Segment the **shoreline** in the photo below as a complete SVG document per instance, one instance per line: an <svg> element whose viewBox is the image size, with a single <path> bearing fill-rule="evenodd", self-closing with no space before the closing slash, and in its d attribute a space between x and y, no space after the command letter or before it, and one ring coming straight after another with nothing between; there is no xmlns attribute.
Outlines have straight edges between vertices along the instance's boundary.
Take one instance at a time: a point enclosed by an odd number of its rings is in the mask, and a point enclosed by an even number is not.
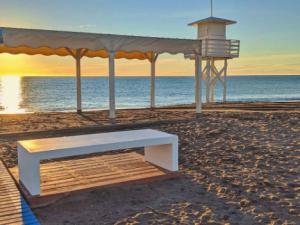
<svg viewBox="0 0 300 225"><path fill-rule="evenodd" d="M82 129L84 128L99 131L111 128L115 129L129 125L132 127L137 126L148 126L153 123L158 124L163 122L168 123L189 120L194 120L198 116L200 117L210 113L247 113L245 114L256 112L300 112L300 102L295 102L269 103L262 102L258 103L225 103L203 104L203 113L199 115L196 115L194 105L179 105L171 107L158 107L153 110L148 108L136 109L121 109L117 110L117 118L112 120L108 118L108 110L102 110L84 111L79 114L76 112L40 112L16 114L0 114L0 137L4 135L14 135L22 136L23 133L34 132L55 132L59 130L66 130L71 132L73 129L78 128Z"/></svg>
<svg viewBox="0 0 300 225"><path fill-rule="evenodd" d="M247 106L257 107L260 106L260 109L264 108L268 109L271 105L273 106L279 106L280 108L290 106L296 110L300 109L300 98L299 100L291 101L239 101L235 101L223 103L224 102L208 103L203 103L203 109L213 109L216 107L224 106L231 107L238 106L236 107ZM73 113L77 111L74 109L72 110L68 110L46 111L30 111L14 113L6 113L2 111L0 111L0 116L19 115L28 114L32 114L55 113ZM193 102L190 104L179 104L163 106L158 106L154 109L171 109L186 108L191 109L195 107ZM125 108L118 108L115 110L147 110L151 108L147 107L143 107L129 108L123 107ZM87 110L83 110L83 112L100 112L107 111L107 109L85 109ZM274 107L272 108L274 111ZM286 109L288 108L283 108Z"/></svg>

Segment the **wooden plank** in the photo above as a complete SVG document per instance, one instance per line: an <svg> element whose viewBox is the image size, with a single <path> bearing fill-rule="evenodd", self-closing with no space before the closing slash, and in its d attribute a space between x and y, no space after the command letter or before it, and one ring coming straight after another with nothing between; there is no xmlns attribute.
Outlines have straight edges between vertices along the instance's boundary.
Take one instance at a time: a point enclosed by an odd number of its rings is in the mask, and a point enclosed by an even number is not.
<svg viewBox="0 0 300 225"><path fill-rule="evenodd" d="M94 179L110 179L123 177L127 177L129 178L134 175L139 174L145 174L145 175L150 172L160 172L162 175L163 173L154 168L149 168L147 169L142 171L138 170L126 173L121 171L116 174L110 175L108 174L107 176L87 175L82 178L85 180L90 180L92 181Z"/></svg>
<svg viewBox="0 0 300 225"><path fill-rule="evenodd" d="M12 213L13 211L13 213L17 211L22 209L22 206L17 206L19 207L8 207L6 208L1 210L0 215L1 218L1 215L7 214L8 212Z"/></svg>
<svg viewBox="0 0 300 225"><path fill-rule="evenodd" d="M27 217L23 217L19 216L21 217L9 218L8 218L4 221L0 221L0 225L9 225L7 224L13 225L17 224L30 225L34 225L39 224L35 218ZM25 220L26 222L23 221Z"/></svg>
<svg viewBox="0 0 300 225"><path fill-rule="evenodd" d="M12 211L13 210L7 211L1 211L0 214L0 221L5 220L5 217L11 217L9 218L17 217L25 215L30 215L32 214L30 210L29 209L25 210L21 207L17 208L16 208Z"/></svg>
<svg viewBox="0 0 300 225"><path fill-rule="evenodd" d="M14 181L6 169L3 163L0 160L0 225L15 224L24 224L28 225L33 224L37 225L39 223L25 201L20 194L20 193L16 186Z"/></svg>
<svg viewBox="0 0 300 225"><path fill-rule="evenodd" d="M21 189L26 195L26 197L32 205L39 204L43 205L52 198L57 198L71 192L75 192L118 185L127 183L150 180L156 178L170 177L172 173L144 161L144 156L134 152L128 152L124 153L119 153L99 155L82 158L67 159L53 162L43 163L41 165L41 196L30 196L21 184ZM17 181L18 181L18 171L17 167L10 170Z"/></svg>
<svg viewBox="0 0 300 225"><path fill-rule="evenodd" d="M19 193L17 193L13 195L10 194L5 196L0 196L0 201L3 201L7 199L17 199L18 198L19 199L20 198Z"/></svg>
<svg viewBox="0 0 300 225"><path fill-rule="evenodd" d="M19 210L14 210L14 211L9 213L8 211L5 215L4 215L0 217L0 221L4 221L8 219L17 218L21 218L28 217L32 216L31 210L24 208L26 209L22 209L21 207L20 213L16 212Z"/></svg>
<svg viewBox="0 0 300 225"><path fill-rule="evenodd" d="M6 207L12 207L21 205L21 204L20 200L8 200L10 201L1 202L0 205L0 209L2 209Z"/></svg>
<svg viewBox="0 0 300 225"><path fill-rule="evenodd" d="M0 197L12 196L17 195L19 196L20 194L18 190L17 189L15 190L10 190L10 192L8 193L4 193L4 191Z"/></svg>
<svg viewBox="0 0 300 225"><path fill-rule="evenodd" d="M46 167L41 167L41 176L45 171L47 174L51 172L55 173L55 172L63 170L65 167L76 169L77 168L81 168L86 165L87 165L87 161L85 158L84 162L82 159L80 163L79 163L75 161L73 162L75 163L67 161L62 164L60 163L52 164ZM105 167L103 164L104 160L106 163L115 162L115 160L110 160L108 159L107 161L105 160L104 159L102 163L102 160L95 161L93 160L88 162L89 167L87 168L91 168L93 166L96 168L101 167ZM129 163L135 161L140 160L140 157L132 157L130 158L121 158L120 162Z"/></svg>
<svg viewBox="0 0 300 225"><path fill-rule="evenodd" d="M108 181L109 182L118 182L120 179L123 182L124 179L128 180L132 180L130 178L138 176L143 177L149 177L159 175L163 175L163 173L162 172L152 168L143 172L139 171L130 174L122 173L115 174L106 176L105 177L101 176L85 176L80 179L80 183L74 179L73 181L69 182L57 181L45 184L43 187L42 192L47 192L48 190L55 189L59 189L67 187L69 187L73 190L78 190L82 189L82 185L84 185L88 183L90 183L95 186L97 184L96 183Z"/></svg>
<svg viewBox="0 0 300 225"><path fill-rule="evenodd" d="M117 184L120 184L127 183L134 180L149 178L142 175L138 176L130 177L133 179L128 179L128 177L119 178L115 180L98 181L96 180L91 183L90 182L85 184L81 185L81 188L87 189L90 188L94 188L95 186L96 185L100 187L113 186ZM155 177L153 176L162 175L160 174L156 174L152 173L150 177Z"/></svg>

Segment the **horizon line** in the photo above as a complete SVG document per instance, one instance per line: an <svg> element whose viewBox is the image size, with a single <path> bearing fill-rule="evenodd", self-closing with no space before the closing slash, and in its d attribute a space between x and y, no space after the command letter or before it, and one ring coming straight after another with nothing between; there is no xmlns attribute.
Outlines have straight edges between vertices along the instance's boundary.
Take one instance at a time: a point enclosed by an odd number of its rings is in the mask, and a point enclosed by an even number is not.
<svg viewBox="0 0 300 225"><path fill-rule="evenodd" d="M28 75L10 74L2 74L0 77L14 76L23 77L76 77L76 75ZM244 74L246 75L228 75L228 77L240 77L260 76L300 76L300 74L254 74L248 75ZM152 77L149 75L117 75L114 77L124 77L128 78L135 77ZM158 75L155 77L194 77L194 75ZM80 77L108 77L108 75L83 75Z"/></svg>

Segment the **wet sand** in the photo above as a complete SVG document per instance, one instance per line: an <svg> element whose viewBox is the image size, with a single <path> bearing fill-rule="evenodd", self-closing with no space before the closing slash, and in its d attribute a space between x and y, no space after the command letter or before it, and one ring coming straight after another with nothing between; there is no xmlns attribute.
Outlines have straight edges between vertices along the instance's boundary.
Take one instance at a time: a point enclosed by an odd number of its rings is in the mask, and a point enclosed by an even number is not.
<svg viewBox="0 0 300 225"><path fill-rule="evenodd" d="M148 110L123 110L118 113L119 117L116 121L106 120L106 112L90 112L79 115L72 113L50 113L26 115L1 116L0 151L0 157L10 167L16 166L16 148L15 141L21 138L25 139L77 134L118 129L150 128L157 129L179 135L180 167L182 177L169 180L145 184L121 186L102 190L96 190L69 196L48 207L34 210L43 224L227 224L299 224L300 220L300 103L257 104L235 104L208 106L201 116L196 117L193 109L188 106L170 109Z"/></svg>

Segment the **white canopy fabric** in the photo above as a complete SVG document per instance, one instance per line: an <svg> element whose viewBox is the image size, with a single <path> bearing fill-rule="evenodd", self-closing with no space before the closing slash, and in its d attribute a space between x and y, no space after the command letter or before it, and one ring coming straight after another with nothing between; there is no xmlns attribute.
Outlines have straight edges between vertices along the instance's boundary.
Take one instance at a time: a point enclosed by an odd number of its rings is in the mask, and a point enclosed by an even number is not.
<svg viewBox="0 0 300 225"><path fill-rule="evenodd" d="M84 56L91 57L96 57L109 58L109 52L115 52L115 58L138 59L143 60L152 58L154 53L165 53L176 54L180 53L187 54L192 54L196 51L201 52L201 41L197 40L166 38L132 36L105 34L85 33L45 30L27 29L13 28L0 28L0 53L21 54L21 53L25 54L34 55L39 54L48 56L52 55L65 56L71 55L70 50L75 53L76 50L80 49L84 49Z"/></svg>

